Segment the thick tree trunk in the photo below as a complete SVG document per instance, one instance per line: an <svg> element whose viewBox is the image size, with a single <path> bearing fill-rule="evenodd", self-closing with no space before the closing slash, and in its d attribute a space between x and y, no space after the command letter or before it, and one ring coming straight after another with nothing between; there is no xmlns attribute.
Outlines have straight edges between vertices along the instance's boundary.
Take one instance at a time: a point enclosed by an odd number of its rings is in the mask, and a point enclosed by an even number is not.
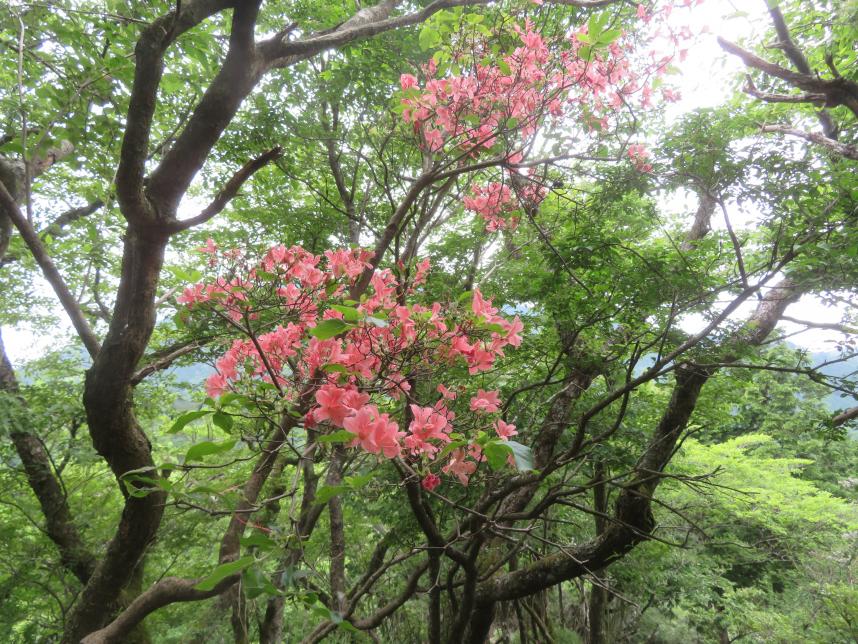
<svg viewBox="0 0 858 644"><path fill-rule="evenodd" d="M156 535L164 509L165 493L157 491L141 498L128 495L123 475L133 470L156 469L149 442L134 416L132 375L148 343L155 321L155 295L168 237L160 231L129 226L125 246L121 282L111 324L103 345L86 376L84 399L90 433L96 450L104 457L127 497L118 528L95 572L76 603L67 620L64 641L75 644L88 634L109 622L113 615L104 607L112 605L133 576L150 542Z"/></svg>

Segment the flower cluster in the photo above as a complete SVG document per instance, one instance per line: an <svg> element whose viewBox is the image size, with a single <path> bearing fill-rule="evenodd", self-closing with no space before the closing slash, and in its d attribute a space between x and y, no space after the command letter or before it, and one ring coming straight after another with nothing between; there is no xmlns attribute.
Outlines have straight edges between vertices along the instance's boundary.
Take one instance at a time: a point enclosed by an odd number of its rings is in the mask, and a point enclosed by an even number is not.
<svg viewBox="0 0 858 644"><path fill-rule="evenodd" d="M652 164L648 161L650 154L644 145L640 144L630 144L628 147L627 153L634 167L639 171L644 173L648 173L652 171Z"/></svg>
<svg viewBox="0 0 858 644"><path fill-rule="evenodd" d="M238 335L215 362L216 372L205 382L208 396L215 398L227 392L254 393L265 382L293 410L302 414L305 428L323 433L344 430L348 445L385 458L405 457L425 473L424 486L431 487L434 466L466 483L484 457L481 450L486 441L507 441L517 430L498 416L502 405L497 391L477 390L467 407L454 410L458 396L466 390L467 376L490 371L508 346L519 347L523 328L520 318L506 319L478 289L470 295L470 306L414 303L405 300L428 275L428 261L418 262L412 283L402 283L390 269L372 269L372 254L358 249L329 251L317 256L299 247L274 246L256 265L227 252L220 255L211 242L205 249L219 274L206 283L189 286L178 300L193 310L208 311L234 329ZM371 275L368 288L358 296L354 291L362 276ZM438 382L438 368L444 368L446 382Z"/></svg>
<svg viewBox="0 0 858 644"><path fill-rule="evenodd" d="M673 30L667 21L674 6L692 6L701 0L684 0L650 9L639 4L638 13L642 29L633 36L611 28L606 20L592 20L560 38L547 42L529 19L510 28L520 44L509 54L494 54L489 37L478 34L462 38L451 51L442 51L439 60L454 60L456 65L438 65L435 57L420 68L423 80L410 73L400 75L402 120L410 124L421 147L431 153L446 153L463 161L490 153L502 159L501 180L473 186L471 195L464 199L465 208L484 218L487 232L516 229L521 209L537 207L547 192L532 173L527 177L520 173L525 150L530 150L541 125L548 121L558 125L559 119L576 119L592 132L605 132L631 107L650 108L657 90L665 101L678 100L679 94L660 83L675 54L665 53L656 43L675 50L692 35L688 28ZM629 154L636 168L647 173L651 168L644 156ZM648 53L639 52L641 42L653 45ZM687 50L679 49L679 58L683 58Z"/></svg>

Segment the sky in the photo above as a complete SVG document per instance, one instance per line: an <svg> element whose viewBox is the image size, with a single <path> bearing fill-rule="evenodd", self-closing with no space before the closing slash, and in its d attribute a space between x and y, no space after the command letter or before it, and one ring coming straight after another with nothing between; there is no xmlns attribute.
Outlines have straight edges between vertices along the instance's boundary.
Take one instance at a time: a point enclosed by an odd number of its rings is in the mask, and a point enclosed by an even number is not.
<svg viewBox="0 0 858 644"><path fill-rule="evenodd" d="M680 65L682 75L672 78L672 83L681 90L682 99L669 107L665 118L672 120L693 109L714 107L726 101L741 82L744 67L737 58L725 55L717 43L716 37L720 36L733 41L745 41L763 33L767 27L766 6L764 0L707 0L690 11L675 11L671 17L679 25L688 24L694 33L704 32L689 50L687 59ZM11 360L17 366L41 355L57 345L57 337L71 337L73 332L62 311L58 312L61 323L53 335L35 334L25 325L2 328L4 344ZM789 308L788 314L793 317L817 323L839 322L843 314L842 308L825 306L818 298L807 296ZM835 341L843 337L836 332L817 329L808 329L789 338L794 344L812 351L833 350ZM738 229L752 225L756 213L745 210L731 213L731 223ZM705 321L702 316L688 316L681 323L682 329L692 333L704 327ZM697 204L684 202L678 197L667 205L679 212L693 212ZM789 322L783 322L778 327L787 333L794 333L806 328ZM737 319L745 318L755 305L753 300L736 312ZM195 214L199 209L197 203L188 203L186 212L180 212L180 217ZM46 283L39 286L49 293ZM716 221L712 224L717 228L720 224Z"/></svg>

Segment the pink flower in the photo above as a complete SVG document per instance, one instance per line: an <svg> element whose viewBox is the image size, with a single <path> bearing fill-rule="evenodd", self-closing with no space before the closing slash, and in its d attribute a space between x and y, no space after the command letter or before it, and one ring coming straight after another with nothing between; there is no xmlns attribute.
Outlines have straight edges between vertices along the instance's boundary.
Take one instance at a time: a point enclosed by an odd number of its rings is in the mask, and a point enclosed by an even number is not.
<svg viewBox="0 0 858 644"><path fill-rule="evenodd" d="M428 474L422 479L421 484L424 489L431 491L435 489L441 482L440 477L435 474L431 473Z"/></svg>
<svg viewBox="0 0 858 644"><path fill-rule="evenodd" d="M477 395L470 400L470 407L471 411L478 411L486 413L493 413L498 411L500 403L499 392L495 390L487 392L481 389L478 389Z"/></svg>
<svg viewBox="0 0 858 644"><path fill-rule="evenodd" d="M359 444L365 450L372 453L377 453L381 450L375 441L374 431L375 419L378 410L372 405L367 405L345 419L342 424L345 429L356 436L355 442Z"/></svg>
<svg viewBox="0 0 858 644"><path fill-rule="evenodd" d="M345 419L351 414L353 410L344 404L344 397L346 390L340 388L335 385L329 384L324 385L316 392L315 397L319 407L314 414L314 419L318 422L325 420L330 420L333 425L343 427Z"/></svg>
<svg viewBox="0 0 858 644"><path fill-rule="evenodd" d="M457 396L456 392L449 389L443 384L439 384L436 388L437 392L441 394L443 398L451 400L455 400Z"/></svg>
<svg viewBox="0 0 858 644"><path fill-rule="evenodd" d="M410 435L404 439L405 446L414 453L421 452L432 456L439 448L428 441L432 440L438 440L449 443L450 439L445 432L449 425L450 415L442 405L435 407L422 407L411 403L410 407L413 417L409 427Z"/></svg>
<svg viewBox="0 0 858 644"><path fill-rule="evenodd" d="M217 251L218 247L212 238L207 238L205 246L197 248L196 250L201 253L214 255Z"/></svg>
<svg viewBox="0 0 858 644"><path fill-rule="evenodd" d="M514 347L520 347L522 339L520 334L523 329L523 324L517 315L513 320L506 328L506 335L505 339L508 344Z"/></svg>
<svg viewBox="0 0 858 644"><path fill-rule="evenodd" d="M646 161L649 157L649 153L643 144L630 144L627 153L634 166L638 171L646 173L652 171L652 165Z"/></svg>
<svg viewBox="0 0 858 644"><path fill-rule="evenodd" d="M473 292L472 307L473 313L488 320L494 319L498 309L491 307L491 300L484 299L479 289L475 288Z"/></svg>
<svg viewBox="0 0 858 644"><path fill-rule="evenodd" d="M452 451L450 462L441 469L446 474L452 473L457 476L463 485L468 485L470 475L476 470L477 464L472 461L466 461L467 454L462 448Z"/></svg>
<svg viewBox="0 0 858 644"><path fill-rule="evenodd" d="M476 348L468 358L469 374L472 375L482 371L486 371L492 368L494 360L494 354L482 348Z"/></svg>
<svg viewBox="0 0 858 644"><path fill-rule="evenodd" d="M427 128L424 132L424 137L426 141L427 147L431 152L436 152L442 149L444 144L444 139L440 130L433 128Z"/></svg>
<svg viewBox="0 0 858 644"><path fill-rule="evenodd" d="M495 430L498 436L503 440L507 440L509 437L517 435L516 426L512 424L509 424L499 419L494 425Z"/></svg>
<svg viewBox="0 0 858 644"><path fill-rule="evenodd" d="M415 87L419 84L415 76L410 74L401 74L400 79L400 84L402 89L405 90L412 87Z"/></svg>
<svg viewBox="0 0 858 644"><path fill-rule="evenodd" d="M397 423L390 420L388 414L381 414L373 425L373 442L386 458L393 458L399 456L401 451L400 440L405 434L404 432L399 432Z"/></svg>
<svg viewBox="0 0 858 644"><path fill-rule="evenodd" d="M212 398L217 398L225 392L227 388L227 382L225 376L219 373L211 375L206 381L205 387L208 396Z"/></svg>

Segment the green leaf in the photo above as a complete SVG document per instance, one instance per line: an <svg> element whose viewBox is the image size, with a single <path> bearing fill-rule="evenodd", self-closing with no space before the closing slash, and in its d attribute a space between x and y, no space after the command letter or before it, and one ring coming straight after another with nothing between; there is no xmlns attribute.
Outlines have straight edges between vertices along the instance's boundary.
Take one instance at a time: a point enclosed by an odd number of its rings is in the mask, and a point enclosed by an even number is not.
<svg viewBox="0 0 858 644"><path fill-rule="evenodd" d="M499 334L507 332L504 326L496 323L482 323L478 326L482 329Z"/></svg>
<svg viewBox="0 0 858 644"><path fill-rule="evenodd" d="M622 29L609 29L602 32L599 37L599 43L602 45L609 45L617 39L622 33Z"/></svg>
<svg viewBox="0 0 858 644"><path fill-rule="evenodd" d="M282 594L273 584L265 573L256 566L252 566L244 572L242 579L244 590L248 598L252 599L263 594L276 596Z"/></svg>
<svg viewBox="0 0 858 644"><path fill-rule="evenodd" d="M467 445L467 441L463 440L454 440L449 443L442 449L437 458L440 459L446 456L454 450Z"/></svg>
<svg viewBox="0 0 858 644"><path fill-rule="evenodd" d="M172 434L179 432L188 424L193 421L201 418L213 413L213 410L196 410L194 411L190 411L182 414L178 417L167 431L167 433Z"/></svg>
<svg viewBox="0 0 858 644"><path fill-rule="evenodd" d="M482 450L486 458L491 469L498 470L504 467L506 463L508 455L513 452L509 445L501 441L491 441L482 446Z"/></svg>
<svg viewBox="0 0 858 644"><path fill-rule="evenodd" d="M421 30L418 39L418 44L423 51L434 48L441 42L441 37L435 26L430 23L425 25Z"/></svg>
<svg viewBox="0 0 858 644"><path fill-rule="evenodd" d="M347 373L349 372L348 368L343 365L332 363L330 364L323 365L319 368L323 371L327 373Z"/></svg>
<svg viewBox="0 0 858 644"><path fill-rule="evenodd" d="M226 432L230 431L233 425L233 417L227 413L220 411L218 411L213 414L212 419L213 424Z"/></svg>
<svg viewBox="0 0 858 644"><path fill-rule="evenodd" d="M233 392L226 392L217 401L220 408L228 408L232 403L237 402L245 406L251 400L244 395Z"/></svg>
<svg viewBox="0 0 858 644"><path fill-rule="evenodd" d="M257 531L250 535L241 537L240 544L245 547L255 547L268 550L277 548L278 547L277 543L268 536L260 531Z"/></svg>
<svg viewBox="0 0 858 644"><path fill-rule="evenodd" d="M355 438L355 434L343 429L319 437L317 441L327 443L334 443L349 442Z"/></svg>
<svg viewBox="0 0 858 644"><path fill-rule="evenodd" d="M531 448L515 441L506 441L506 445L510 447L518 470L523 471L530 471L534 469L533 456Z"/></svg>
<svg viewBox="0 0 858 644"><path fill-rule="evenodd" d="M361 475L345 476L345 481L351 489L360 489L370 482L376 475L379 471L375 470Z"/></svg>
<svg viewBox="0 0 858 644"><path fill-rule="evenodd" d="M222 453L232 450L238 439L231 439L226 441L218 443L210 441L205 441L196 444L189 448L185 456L185 463L203 460L203 457Z"/></svg>
<svg viewBox="0 0 858 644"><path fill-rule="evenodd" d="M239 573L254 563L254 557L250 556L246 556L237 560L218 565L210 574L195 585L195 589L201 591L208 591L213 589L223 580L231 576Z"/></svg>
<svg viewBox="0 0 858 644"><path fill-rule="evenodd" d="M344 320L348 322L356 322L360 320L361 314L358 310L353 307L346 306L340 305L332 305L331 308L343 314Z"/></svg>
<svg viewBox="0 0 858 644"><path fill-rule="evenodd" d="M318 324L318 325L309 331L310 335L321 340L329 339L337 335L350 328L343 320L335 319L327 319Z"/></svg>
<svg viewBox="0 0 858 644"><path fill-rule="evenodd" d="M335 496L349 490L349 486L345 485L335 485L331 486L325 485L317 490L314 503L319 504L323 504L325 503Z"/></svg>

